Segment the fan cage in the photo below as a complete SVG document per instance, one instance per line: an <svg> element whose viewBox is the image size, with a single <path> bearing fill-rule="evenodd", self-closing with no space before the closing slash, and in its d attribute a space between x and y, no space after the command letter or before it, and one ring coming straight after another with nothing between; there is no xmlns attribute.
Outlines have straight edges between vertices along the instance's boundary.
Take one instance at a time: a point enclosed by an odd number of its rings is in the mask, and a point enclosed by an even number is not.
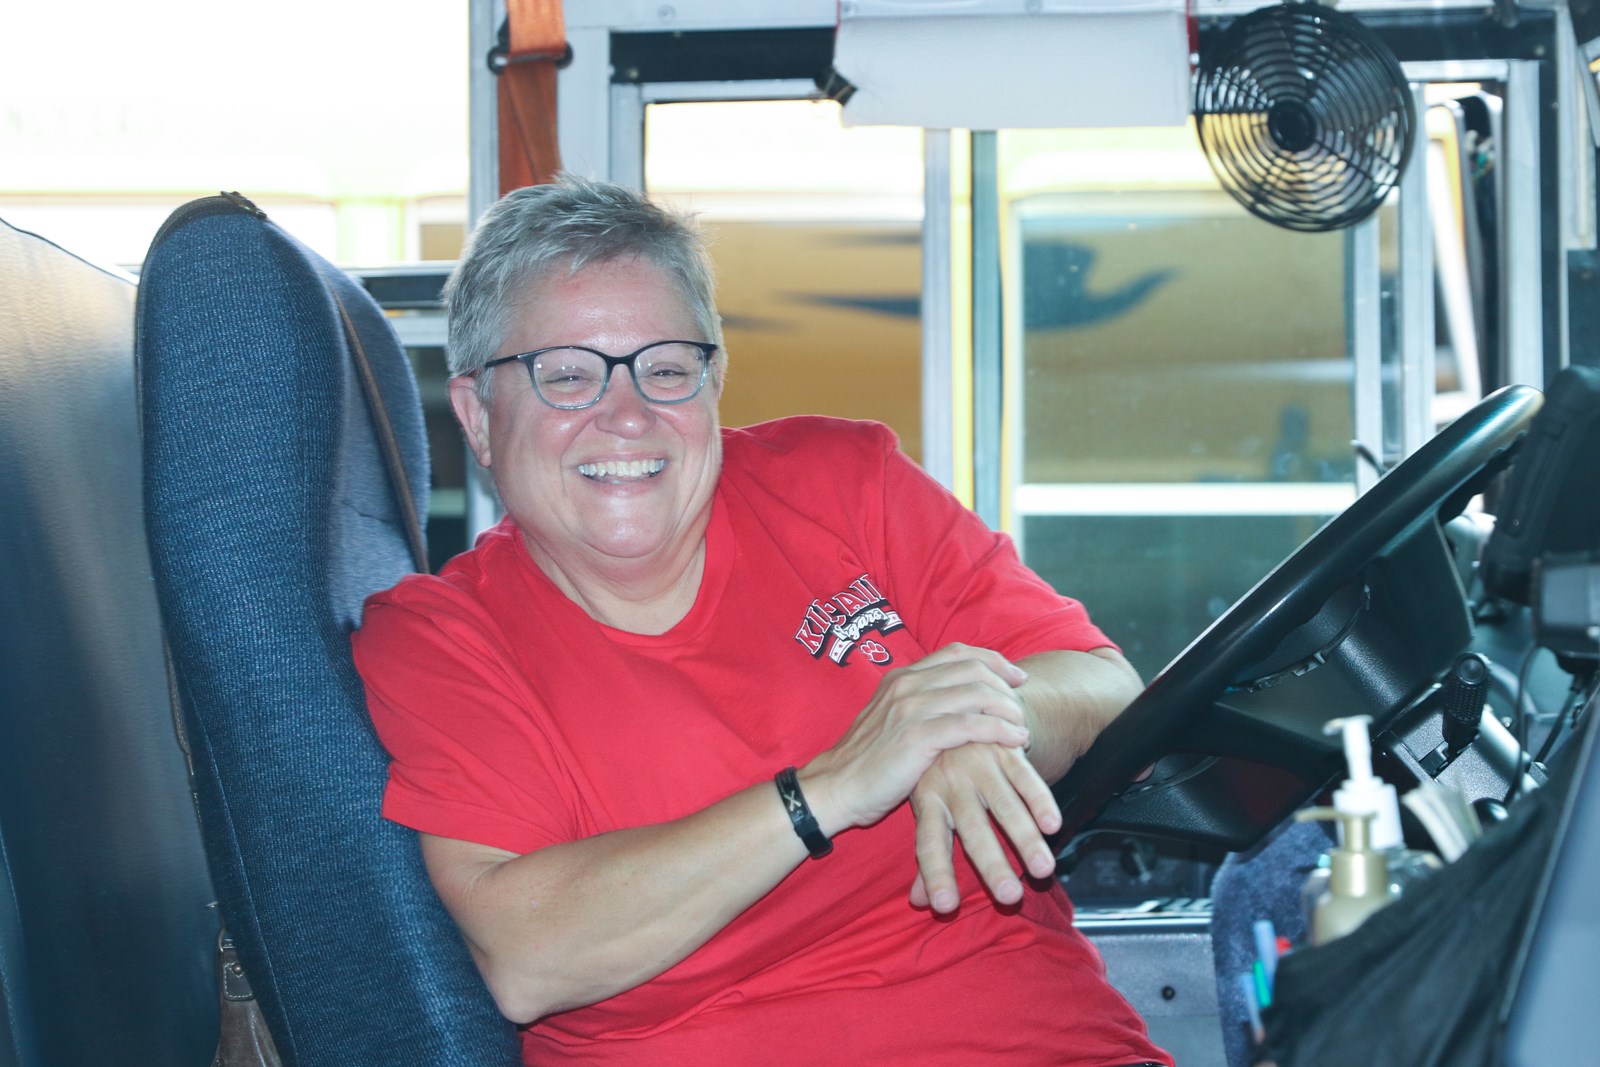
<svg viewBox="0 0 1600 1067"><path fill-rule="evenodd" d="M1314 3L1293 3L1255 11L1234 21L1202 59L1195 92L1196 127L1203 148L1223 187L1251 213L1290 229L1317 232L1355 225L1375 212L1399 182L1412 151L1417 119L1412 89L1391 50L1356 18Z"/></svg>

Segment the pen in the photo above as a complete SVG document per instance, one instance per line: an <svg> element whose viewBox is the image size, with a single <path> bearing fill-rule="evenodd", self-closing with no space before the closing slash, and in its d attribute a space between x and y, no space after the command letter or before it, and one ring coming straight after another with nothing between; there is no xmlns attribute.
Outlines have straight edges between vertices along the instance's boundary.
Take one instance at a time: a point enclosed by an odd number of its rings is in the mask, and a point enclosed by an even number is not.
<svg viewBox="0 0 1600 1067"><path fill-rule="evenodd" d="M1270 1007L1272 1003L1272 991L1266 975L1265 966L1261 959L1253 963L1251 974L1255 988L1256 999L1260 1008Z"/></svg>
<svg viewBox="0 0 1600 1067"><path fill-rule="evenodd" d="M1257 994L1255 975L1247 971L1239 975L1240 985L1247 1011L1253 1039L1259 1045L1264 1038L1264 1031Z"/></svg>
<svg viewBox="0 0 1600 1067"><path fill-rule="evenodd" d="M1267 985L1270 991L1275 981L1275 976L1279 955L1278 940L1273 923L1268 919L1255 920L1252 927L1257 958L1264 968Z"/></svg>

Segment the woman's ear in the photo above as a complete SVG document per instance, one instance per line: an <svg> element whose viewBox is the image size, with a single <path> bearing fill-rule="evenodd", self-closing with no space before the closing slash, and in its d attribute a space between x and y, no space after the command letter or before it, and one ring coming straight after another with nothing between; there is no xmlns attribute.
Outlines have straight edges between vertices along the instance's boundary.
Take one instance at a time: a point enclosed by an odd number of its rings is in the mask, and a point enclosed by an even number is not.
<svg viewBox="0 0 1600 1067"><path fill-rule="evenodd" d="M491 458L488 427L488 406L479 395L477 379L467 376L457 376L450 379L448 385L451 404L456 418L463 430L468 444L481 467L491 467Z"/></svg>

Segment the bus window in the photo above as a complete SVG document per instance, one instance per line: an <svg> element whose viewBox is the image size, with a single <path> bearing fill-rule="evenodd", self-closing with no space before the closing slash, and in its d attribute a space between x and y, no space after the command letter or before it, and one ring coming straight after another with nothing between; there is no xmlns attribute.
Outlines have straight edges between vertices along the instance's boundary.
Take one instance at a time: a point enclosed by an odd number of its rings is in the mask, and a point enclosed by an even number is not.
<svg viewBox="0 0 1600 1067"><path fill-rule="evenodd" d="M1346 336L1345 237L1287 231L1249 215L1218 187L1190 129L1004 131L998 145L1007 394L1005 441L1009 521L1031 566L1062 590L1082 598L1147 678L1293 547L1354 498L1352 368Z"/></svg>
<svg viewBox="0 0 1600 1067"><path fill-rule="evenodd" d="M731 369L721 407L724 425L737 426L798 413L877 419L895 428L908 455L921 458L920 315L922 194L922 134L918 128L842 128L836 102L798 100L652 103L645 112L645 186L653 195L695 213L710 234Z"/></svg>

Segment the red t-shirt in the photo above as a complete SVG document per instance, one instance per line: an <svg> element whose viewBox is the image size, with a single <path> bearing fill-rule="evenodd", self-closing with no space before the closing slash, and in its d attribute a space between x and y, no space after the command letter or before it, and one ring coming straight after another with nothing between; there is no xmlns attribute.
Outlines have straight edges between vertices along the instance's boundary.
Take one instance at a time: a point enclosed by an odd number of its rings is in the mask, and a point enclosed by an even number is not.
<svg viewBox="0 0 1600 1067"><path fill-rule="evenodd" d="M1109 646L1078 603L1059 596L1020 563L1008 538L990 531L897 449L894 434L877 424L799 417L723 433L724 464L708 527L704 580L691 612L665 635L644 636L604 627L563 595L528 556L516 525L505 520L435 576L413 576L369 600L354 646L376 727L393 758L383 814L422 831L525 853L543 846L688 815L833 745L872 695L883 673L955 641L996 649L1014 660L1038 651ZM1165 1060L1128 1004L1107 984L1098 954L1072 927L1070 904L1058 885L1030 889L1019 907L998 910L963 856L956 857L963 904L951 919L911 908L906 895L916 873L913 819L905 803L876 826L841 833L829 858L805 863L700 949L655 979L591 1006L549 1016L523 1031L526 1062L728 1065L794 1063L1115 1065Z"/></svg>

